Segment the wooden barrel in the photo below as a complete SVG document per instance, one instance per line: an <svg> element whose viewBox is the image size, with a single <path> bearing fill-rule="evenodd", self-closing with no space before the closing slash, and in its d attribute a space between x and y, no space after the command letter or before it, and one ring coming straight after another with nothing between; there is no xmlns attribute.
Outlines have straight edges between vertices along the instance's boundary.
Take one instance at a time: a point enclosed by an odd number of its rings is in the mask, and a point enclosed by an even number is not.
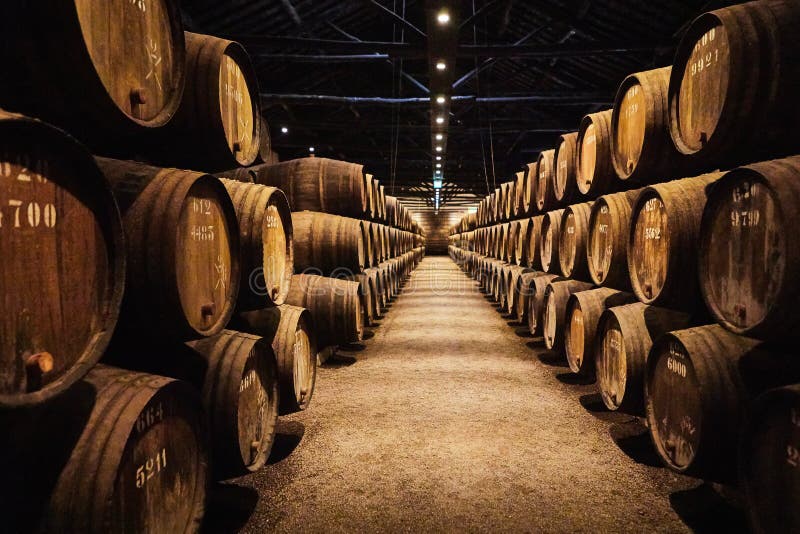
<svg viewBox="0 0 800 534"><path fill-rule="evenodd" d="M592 281L597 284L625 291L630 291L630 279L627 266L628 243L632 206L641 191L639 189L601 196L593 203L589 219L589 227L586 248L588 270Z"/></svg>
<svg viewBox="0 0 800 534"><path fill-rule="evenodd" d="M500 221L507 221L510 219L509 206L509 195L511 194L510 190L512 183L508 182L503 182L500 187L500 194L498 198L498 213Z"/></svg>
<svg viewBox="0 0 800 534"><path fill-rule="evenodd" d="M582 291L587 291L593 288L593 284L574 280L564 280L558 279L553 281L545 287L542 316L543 321L542 330L546 349L562 352L564 348L564 337L567 302L572 294Z"/></svg>
<svg viewBox="0 0 800 534"><path fill-rule="evenodd" d="M560 225L564 210L562 209L548 212L544 214L541 227L540 244L540 261L543 272L555 272L558 268L560 264L559 255L559 245L558 241L560 233Z"/></svg>
<svg viewBox="0 0 800 534"><path fill-rule="evenodd" d="M370 292L370 301L372 320L367 326L374 326L376 322L383 314L383 308L385 304L385 299L383 295L383 280L377 267L365 269L364 273L369 280L368 284ZM363 286L361 291L363 294Z"/></svg>
<svg viewBox="0 0 800 534"><path fill-rule="evenodd" d="M387 195L386 198L386 224L392 227L396 227L398 223L398 202L397 198L393 196Z"/></svg>
<svg viewBox="0 0 800 534"><path fill-rule="evenodd" d="M657 453L666 466L673 470L719 482L732 482L736 480L737 446L745 416L755 395L769 388L793 382L799 379L796 360L768 352L761 342L728 332L717 324L669 332L656 340L649 354L646 371L647 415L651 436Z"/></svg>
<svg viewBox="0 0 800 534"><path fill-rule="evenodd" d="M362 228L368 223L355 219L322 213L305 211L292 213L294 232L294 257L295 271L301 273L306 270L314 270L327 276L335 271L344 269L354 273L361 272L366 265L366 254Z"/></svg>
<svg viewBox="0 0 800 534"><path fill-rule="evenodd" d="M750 2L705 13L693 21L682 37L676 53L668 91L670 131L674 144L681 153L704 168L711 169L778 156L798 153L800 145L794 133L800 117L796 103L800 69L797 59L800 49L795 30L800 22L800 13L792 2L763 1Z"/></svg>
<svg viewBox="0 0 800 534"><path fill-rule="evenodd" d="M586 250L589 218L593 202L570 205L563 210L562 218L559 229L558 248L559 246L558 261L561 274L566 277L586 281L590 281Z"/></svg>
<svg viewBox="0 0 800 534"><path fill-rule="evenodd" d="M59 441L77 430L80 434L53 488L45 511L41 515L41 532L101 532L105 531L158 532L186 532L198 530L203 516L208 478L207 435L198 394L186 382L98 365L86 376L86 383L93 393L69 410L55 408L51 424L64 431L55 433L52 425L40 424L53 450L58 450ZM88 420L77 420L76 414L91 411Z"/></svg>
<svg viewBox="0 0 800 534"><path fill-rule="evenodd" d="M535 207L535 200L533 192L535 185L535 174L531 174L531 164L526 164L521 172L523 176L522 189L520 196L521 206L521 211L520 216L531 215Z"/></svg>
<svg viewBox="0 0 800 534"><path fill-rule="evenodd" d="M258 471L265 465L273 444L278 413L279 395L279 383L276 359L269 340L258 336L224 329L220 334L213 337L186 343L190 348L202 356L204 362L201 387L204 409L209 418L214 474L217 479L223 479Z"/></svg>
<svg viewBox="0 0 800 534"><path fill-rule="evenodd" d="M312 275L293 275L291 288L286 303L308 309L314 321L318 348L347 344L360 341L363 334L363 321L360 303L358 282L354 282Z"/></svg>
<svg viewBox="0 0 800 534"><path fill-rule="evenodd" d="M507 280L507 306L508 312L514 316L518 316L519 312L518 308L521 301L520 297L521 291L520 279L523 274L531 272L533 270L517 265L512 265L509 270L509 276ZM528 304L526 300L524 304Z"/></svg>
<svg viewBox="0 0 800 534"><path fill-rule="evenodd" d="M375 218L376 213L374 179L373 175L368 173L363 173L363 186L366 198L366 208L363 216L366 218L371 219Z"/></svg>
<svg viewBox="0 0 800 534"><path fill-rule="evenodd" d="M506 246L507 250L506 254L507 260L511 263L518 264L519 262L518 255L519 251L517 246L521 229L520 221L510 221L508 228L508 233L506 239Z"/></svg>
<svg viewBox="0 0 800 534"><path fill-rule="evenodd" d="M560 136L558 145L555 151L554 158L555 166L554 189L554 195L557 202L564 204L568 204L577 199L579 195L577 178L578 152L578 132L572 132Z"/></svg>
<svg viewBox="0 0 800 534"><path fill-rule="evenodd" d="M501 222L503 213L502 212L502 191L501 186L495 189L493 194L494 196L492 213L494 222L497 223Z"/></svg>
<svg viewBox="0 0 800 534"><path fill-rule="evenodd" d="M524 216L527 212L524 202L525 191L527 187L527 173L524 171L520 171L516 173L515 188L515 197L513 215L514 218L518 218Z"/></svg>
<svg viewBox="0 0 800 534"><path fill-rule="evenodd" d="M241 275L236 310L243 311L259 309L269 305L280 305L285 301L294 271L292 217L286 197L279 189L253 184L245 184L229 180L221 179L236 210L241 245L240 268Z"/></svg>
<svg viewBox="0 0 800 534"><path fill-rule="evenodd" d="M387 215L386 206L386 199L385 186L380 184L379 189L379 204L378 204L380 216L380 220L385 223Z"/></svg>
<svg viewBox="0 0 800 534"><path fill-rule="evenodd" d="M538 173L535 188L535 199L536 207L539 212L546 212L555 209L558 204L555 195L554 187L555 179L555 160L554 162L555 149L550 149L540 153L537 164L537 169Z"/></svg>
<svg viewBox="0 0 800 534"><path fill-rule="evenodd" d="M516 236L515 253L515 260L517 264L527 266L527 264L529 253L530 242L529 227L531 221L529 218L525 218L517 221L518 229Z"/></svg>
<svg viewBox="0 0 800 534"><path fill-rule="evenodd" d="M280 394L280 413L285 414L306 409L311 401L315 387L317 354L320 347L317 342L316 324L309 310L291 305L285 304L280 306L238 314L231 324L236 328L259 336L270 341L277 365Z"/></svg>
<svg viewBox="0 0 800 534"><path fill-rule="evenodd" d="M541 232L544 218L543 214L530 218L529 223L526 230L527 252L525 263L529 268L536 269L541 269Z"/></svg>
<svg viewBox="0 0 800 534"><path fill-rule="evenodd" d="M723 173L711 173L696 177L650 186L642 191L632 209L627 258L632 290L642 302L691 311L702 305L697 279L697 251L700 222L707 197L706 188L721 177Z"/></svg>
<svg viewBox="0 0 800 534"><path fill-rule="evenodd" d="M121 324L133 332L182 340L214 335L222 330L233 313L240 283L240 241L235 209L227 192L220 180L210 175L196 172L147 166L138 163L96 158L98 165L110 182L123 215L129 268Z"/></svg>
<svg viewBox="0 0 800 534"><path fill-rule="evenodd" d="M261 127L260 125L259 148L257 162L260 163L272 163L273 155L270 131L268 124L265 118L261 115L260 119Z"/></svg>
<svg viewBox="0 0 800 534"><path fill-rule="evenodd" d="M364 267L370 267L379 263L376 256L378 253L376 246L376 239L372 227L372 222L364 221L359 225L359 229L362 235L362 241L364 248Z"/></svg>
<svg viewBox="0 0 800 534"><path fill-rule="evenodd" d="M360 301L360 306L363 317L363 324L367 326L373 326L377 313L377 305L376 288L373 279L365 273L345 275L338 275L337 278L350 281L357 282L359 285L358 293Z"/></svg>
<svg viewBox="0 0 800 534"><path fill-rule="evenodd" d="M537 273L539 276L532 277L528 291L528 310L527 323L531 334L535 336L543 335L543 325L544 297L546 288L552 281L562 279L554 274L542 273Z"/></svg>
<svg viewBox="0 0 800 534"><path fill-rule="evenodd" d="M611 151L614 168L619 179L642 183L657 183L681 175L682 159L675 149L669 137L667 98L667 91L671 67L664 67L657 69L635 73L625 78L618 89L613 110L612 121Z"/></svg>
<svg viewBox="0 0 800 534"><path fill-rule="evenodd" d="M256 182L261 184L279 188L285 193L293 211L313 211L360 218L367 215L367 192L362 165L324 158L311 157L287 161L271 165L259 165L252 167L256 175Z"/></svg>
<svg viewBox="0 0 800 534"><path fill-rule="evenodd" d="M611 123L613 110L609 109L601 112L586 115L581 121L577 141L578 158L576 178L578 191L585 197L592 198L615 191L618 187L617 178L613 165L611 151Z"/></svg>
<svg viewBox="0 0 800 534"><path fill-rule="evenodd" d="M700 287L708 308L719 323L733 332L775 342L800 339L800 315L797 304L800 286L797 274L800 270L800 248L792 244L791 228L800 228L800 156L755 164L728 172L711 190L701 223L699 247L699 265Z"/></svg>
<svg viewBox="0 0 800 534"><path fill-rule="evenodd" d="M528 325L529 299L531 292L532 279L546 273L543 273L526 268L520 274L517 280L515 291L515 305L517 320L524 325Z"/></svg>
<svg viewBox="0 0 800 534"><path fill-rule="evenodd" d="M248 184L254 184L256 175L252 168L248 167L238 167L230 170L215 172L214 175L219 178L235 181Z"/></svg>
<svg viewBox="0 0 800 534"><path fill-rule="evenodd" d="M126 269L122 223L109 185L86 150L66 134L44 123L0 110L0 174L6 196L0 214L0 250L4 251L4 275L0 280L0 292L3 296L4 319L0 325L0 409L38 404L61 394L83 377L100 358L107 346L117 321L123 293Z"/></svg>
<svg viewBox="0 0 800 534"><path fill-rule="evenodd" d="M141 135L167 124L175 114L182 98L186 76L185 43L178 3L171 0L155 0L151 2L100 3L69 1L43 9L38 5L21 2L4 2L0 9L0 57L4 70L4 78L0 83L0 103L66 127L75 136L120 153L126 144L120 142L120 136Z"/></svg>
<svg viewBox="0 0 800 534"><path fill-rule="evenodd" d="M663 334L672 330L686 328L689 324L689 316L680 312L637 303L608 308L600 317L596 332L594 349L597 384L604 403L611 410L617 410L635 415L644 415L644 386L646 361L653 341Z"/></svg>
<svg viewBox="0 0 800 534"><path fill-rule="evenodd" d="M798 468L800 464L800 425L797 420L800 409L800 385L796 384L771 390L759 396L752 408L740 442L739 461L739 478L744 494L752 532L762 533L775 532L800 532L800 519L797 508Z"/></svg>
<svg viewBox="0 0 800 534"><path fill-rule="evenodd" d="M499 259L503 259L504 253L506 249L505 241L506 237L506 231L507 225L503 224L496 225L494 248L492 255L495 258Z"/></svg>
<svg viewBox="0 0 800 534"><path fill-rule="evenodd" d="M582 377L595 378L595 340L599 321L602 314L606 309L631 303L636 301L634 294L622 292L609 288L597 288L572 294L567 302L565 316L564 339L564 347L567 361L572 372Z"/></svg>
<svg viewBox="0 0 800 534"><path fill-rule="evenodd" d="M174 120L170 123L165 134L167 140L159 160L171 165L187 168L198 168L210 171L218 171L238 166L249 166L256 162L260 149L261 123L260 100L258 79L247 52L239 43L211 36L186 32L186 87L182 101Z"/></svg>
<svg viewBox="0 0 800 534"><path fill-rule="evenodd" d="M511 180L513 181L508 182L508 186L507 193L505 209L505 216L506 220L512 220L515 216L516 187L516 180Z"/></svg>

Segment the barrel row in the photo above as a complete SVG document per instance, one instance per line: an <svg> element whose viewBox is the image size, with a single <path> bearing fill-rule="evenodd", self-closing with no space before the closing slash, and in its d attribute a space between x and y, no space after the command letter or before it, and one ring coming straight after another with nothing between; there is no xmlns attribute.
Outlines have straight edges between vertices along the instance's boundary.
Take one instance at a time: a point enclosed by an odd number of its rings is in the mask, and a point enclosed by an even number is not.
<svg viewBox="0 0 800 534"><path fill-rule="evenodd" d="M776 526L772 513L794 520L793 503L783 489L798 480L792 466L798 441L796 414L800 377L800 365L795 356L761 340L739 335L680 311L638 302L634 294L525 268L451 245L449 254L473 278L499 310L518 320L546 348L565 358L572 372L581 378L580 383L594 382L607 409L646 418L654 449L665 466L677 472L725 484L742 483L746 494L752 523Z"/></svg>
<svg viewBox="0 0 800 534"><path fill-rule="evenodd" d="M502 184L479 202L475 217L457 224L450 233L458 233L555 209L576 202L593 200L602 195L682 177L798 153L800 144L792 130L800 113L794 104L794 89L800 77L796 59L800 46L792 37L792 24L800 20L800 10L795 4L774 0L759 0L704 13L691 23L679 43L672 65L628 75L618 87L613 108L584 116L576 131L560 135L553 149L542 151L537 160L524 166L513 179ZM750 65L759 63L777 76L753 76Z"/></svg>
<svg viewBox="0 0 800 534"><path fill-rule="evenodd" d="M746 165L725 173L712 173L604 196L591 203L577 204L539 216L450 236L450 243L459 248L528 268L550 272L634 294L641 302L680 310L696 315L708 314L729 331L790 347L797 336L800 314L792 300L800 291L796 275L800 251L790 245L786 229L793 227L800 206L800 156Z"/></svg>

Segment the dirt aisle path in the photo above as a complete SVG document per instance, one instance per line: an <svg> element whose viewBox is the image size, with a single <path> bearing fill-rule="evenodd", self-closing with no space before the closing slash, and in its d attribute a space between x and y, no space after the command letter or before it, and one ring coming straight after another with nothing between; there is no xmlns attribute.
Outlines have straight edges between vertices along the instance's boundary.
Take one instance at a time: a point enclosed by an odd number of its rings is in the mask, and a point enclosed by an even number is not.
<svg viewBox="0 0 800 534"><path fill-rule="evenodd" d="M234 530L241 526L244 532L434 531L677 532L732 527L740 518L706 486L659 468L645 431L635 419L605 411L592 386L574 384L565 366L497 312L448 257L426 257L369 341L319 370L317 387L309 412L283 418L271 464L261 472L216 489L208 530Z"/></svg>

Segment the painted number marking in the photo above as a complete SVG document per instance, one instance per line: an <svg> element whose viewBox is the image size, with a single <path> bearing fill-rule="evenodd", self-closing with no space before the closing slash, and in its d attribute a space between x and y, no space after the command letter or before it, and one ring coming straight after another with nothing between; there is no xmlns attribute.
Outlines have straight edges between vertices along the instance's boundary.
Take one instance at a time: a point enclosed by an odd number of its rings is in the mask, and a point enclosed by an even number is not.
<svg viewBox="0 0 800 534"><path fill-rule="evenodd" d="M166 449L164 448L153 458L148 458L145 463L139 466L136 471L136 487L140 489L144 487L151 478L166 468L167 464Z"/></svg>

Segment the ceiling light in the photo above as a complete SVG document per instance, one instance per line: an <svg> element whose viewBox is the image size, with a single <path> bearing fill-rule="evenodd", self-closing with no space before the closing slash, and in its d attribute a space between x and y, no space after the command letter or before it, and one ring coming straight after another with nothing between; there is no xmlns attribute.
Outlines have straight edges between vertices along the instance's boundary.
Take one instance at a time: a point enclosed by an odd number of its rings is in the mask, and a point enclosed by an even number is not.
<svg viewBox="0 0 800 534"><path fill-rule="evenodd" d="M445 70L446 69L446 65L444 61L440 61L436 63L436 68L441 71Z"/></svg>
<svg viewBox="0 0 800 534"><path fill-rule="evenodd" d="M310 153L314 153L315 151L315 147L311 146L310 148L309 146L309 151Z"/></svg>
<svg viewBox="0 0 800 534"><path fill-rule="evenodd" d="M281 132L284 134L287 134L289 130L288 129L288 128L284 126L284 127L281 128Z"/></svg>
<svg viewBox="0 0 800 534"><path fill-rule="evenodd" d="M440 116L436 118L436 123L439 124L443 124L445 119L444 118L443 116Z"/></svg>
<svg viewBox="0 0 800 534"><path fill-rule="evenodd" d="M442 164L441 163L437 163L436 166L437 168L441 168L442 166Z"/></svg>
<svg viewBox="0 0 800 534"><path fill-rule="evenodd" d="M444 96L439 96L438 98L437 96L436 102L439 104L444 104L446 100Z"/></svg>
<svg viewBox="0 0 800 534"><path fill-rule="evenodd" d="M442 152L443 149L442 146L436 146L435 149L438 152Z"/></svg>
<svg viewBox="0 0 800 534"><path fill-rule="evenodd" d="M437 17L437 21L442 25L447 24L450 20L450 16L448 12L443 10L438 13Z"/></svg>
<svg viewBox="0 0 800 534"><path fill-rule="evenodd" d="M440 156L436 156L436 160L439 161L443 160L442 159L442 157Z"/></svg>

